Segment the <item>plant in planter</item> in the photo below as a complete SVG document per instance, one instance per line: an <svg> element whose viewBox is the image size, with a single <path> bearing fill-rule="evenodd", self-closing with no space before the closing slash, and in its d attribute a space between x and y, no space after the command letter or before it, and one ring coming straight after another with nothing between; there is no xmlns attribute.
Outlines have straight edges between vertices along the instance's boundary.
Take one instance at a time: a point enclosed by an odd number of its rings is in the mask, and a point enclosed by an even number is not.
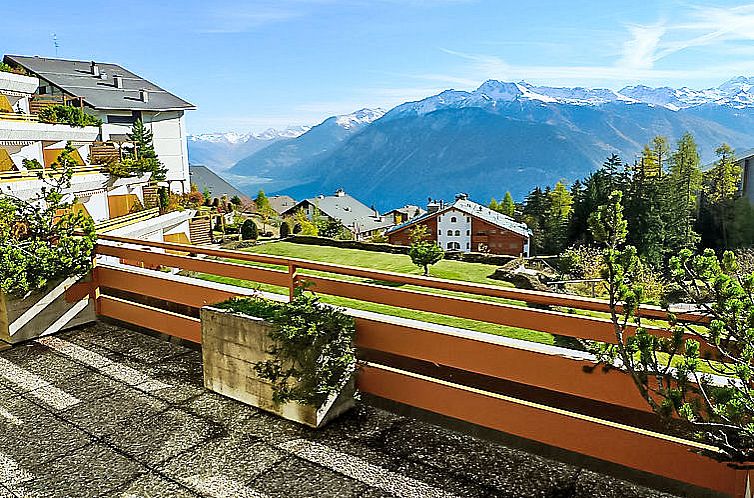
<svg viewBox="0 0 754 498"><path fill-rule="evenodd" d="M355 328L353 319L337 308L321 303L317 297L298 288L291 303L281 303L257 297L231 299L212 308L202 308L202 332L205 378L207 388L316 428L353 406L353 376L356 366L354 343Z"/></svg>
<svg viewBox="0 0 754 498"><path fill-rule="evenodd" d="M30 199L18 197L8 192L0 192L0 338L12 342L25 339L40 332L33 319L14 334L9 333L9 326L16 314L35 304L44 289L65 279L74 281L88 273L91 268L95 234L94 224L90 217L73 209L75 198L65 192L71 185L72 170L76 165L73 155L75 148L68 144L50 169L38 171L37 175L43 184L36 196ZM54 302L44 310L53 315L65 308L67 304Z"/></svg>

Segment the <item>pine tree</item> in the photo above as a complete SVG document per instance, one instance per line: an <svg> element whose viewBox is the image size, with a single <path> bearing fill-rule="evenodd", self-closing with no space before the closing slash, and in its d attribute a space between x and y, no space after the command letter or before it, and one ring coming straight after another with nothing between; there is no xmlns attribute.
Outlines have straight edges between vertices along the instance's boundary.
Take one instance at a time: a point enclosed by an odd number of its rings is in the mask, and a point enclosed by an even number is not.
<svg viewBox="0 0 754 498"><path fill-rule="evenodd" d="M697 195L701 188L702 178L700 167L700 157L696 143L692 135L687 132L678 142L676 150L672 154L670 162L668 198L669 206L668 213L670 217L667 224L668 228L668 244L674 254L685 248L693 249L698 243L701 237L694 229L698 207Z"/></svg>
<svg viewBox="0 0 754 498"><path fill-rule="evenodd" d="M570 193L562 181L556 184L553 190L548 193L548 207L544 217L543 228L543 248L547 254L557 254L564 250L568 241L568 230L573 201Z"/></svg>
<svg viewBox="0 0 754 498"><path fill-rule="evenodd" d="M705 174L703 182L703 189L706 207L711 215L719 236L719 244L724 248L729 248L729 233L732 222L733 206L738 196L742 173L741 168L735 160L734 150L727 144L723 144L715 150L718 158L713 168Z"/></svg>
<svg viewBox="0 0 754 498"><path fill-rule="evenodd" d="M496 199L493 197L490 202L488 206L491 210L498 212L500 208L498 203Z"/></svg>
<svg viewBox="0 0 754 498"><path fill-rule="evenodd" d="M498 211L507 216L513 217L515 212L515 204L511 195L509 191L507 191L502 202L500 203Z"/></svg>
<svg viewBox="0 0 754 498"><path fill-rule="evenodd" d="M156 153L153 142L153 134L140 119L135 121L130 132L127 136L134 146L134 157L130 160L129 167L140 173L152 173L152 181L164 181L166 178L167 170L160 161Z"/></svg>

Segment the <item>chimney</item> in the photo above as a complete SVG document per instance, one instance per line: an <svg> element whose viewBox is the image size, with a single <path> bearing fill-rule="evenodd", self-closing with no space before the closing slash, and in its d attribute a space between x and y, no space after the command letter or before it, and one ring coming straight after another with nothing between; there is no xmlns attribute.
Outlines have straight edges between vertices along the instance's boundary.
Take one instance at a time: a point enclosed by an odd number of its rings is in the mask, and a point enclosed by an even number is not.
<svg viewBox="0 0 754 498"><path fill-rule="evenodd" d="M118 89L123 88L123 81L122 76L118 75L113 75L113 81L114 87Z"/></svg>
<svg viewBox="0 0 754 498"><path fill-rule="evenodd" d="M465 193L457 193L455 197L456 200L467 200L469 196Z"/></svg>
<svg viewBox="0 0 754 498"><path fill-rule="evenodd" d="M433 200L427 204L427 212L429 213L433 213L439 211L443 206L443 202L441 201Z"/></svg>
<svg viewBox="0 0 754 498"><path fill-rule="evenodd" d="M139 94L141 102L148 103L149 101L149 93L147 89L141 89Z"/></svg>
<svg viewBox="0 0 754 498"><path fill-rule="evenodd" d="M335 192L335 196L339 197L343 197L345 195L345 191L341 188Z"/></svg>
<svg viewBox="0 0 754 498"><path fill-rule="evenodd" d="M96 77L99 77L99 68L96 62L94 61L92 61L90 66L91 74Z"/></svg>

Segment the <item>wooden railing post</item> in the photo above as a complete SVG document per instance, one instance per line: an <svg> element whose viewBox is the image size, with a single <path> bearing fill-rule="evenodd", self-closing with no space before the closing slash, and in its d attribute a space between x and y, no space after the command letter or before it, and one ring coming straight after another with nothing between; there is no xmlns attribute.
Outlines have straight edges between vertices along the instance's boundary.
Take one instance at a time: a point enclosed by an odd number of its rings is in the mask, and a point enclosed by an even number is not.
<svg viewBox="0 0 754 498"><path fill-rule="evenodd" d="M288 263L289 287L289 301L293 301L295 295L297 284L298 284L297 279L297 266L292 263Z"/></svg>

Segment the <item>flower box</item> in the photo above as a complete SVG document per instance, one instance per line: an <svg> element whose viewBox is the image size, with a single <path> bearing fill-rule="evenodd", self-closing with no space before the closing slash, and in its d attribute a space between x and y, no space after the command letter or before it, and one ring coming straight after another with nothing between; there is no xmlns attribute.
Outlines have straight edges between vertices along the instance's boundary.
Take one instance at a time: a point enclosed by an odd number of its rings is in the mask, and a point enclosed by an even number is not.
<svg viewBox="0 0 754 498"><path fill-rule="evenodd" d="M355 385L352 378L340 392L330 395L326 401L319 406L313 406L294 401L279 403L274 400L274 386L272 382L259 376L255 369L256 364L272 359L270 352L276 346L276 342L269 336L275 326L266 320L227 310L213 307L202 307L201 318L204 383L207 389L297 422L317 429L354 406Z"/></svg>
<svg viewBox="0 0 754 498"><path fill-rule="evenodd" d="M43 289L32 292L23 298L7 295L0 291L0 341L13 344L51 334L70 328L96 321L94 302L88 297L88 284L89 276L81 277L76 276L51 282Z"/></svg>

